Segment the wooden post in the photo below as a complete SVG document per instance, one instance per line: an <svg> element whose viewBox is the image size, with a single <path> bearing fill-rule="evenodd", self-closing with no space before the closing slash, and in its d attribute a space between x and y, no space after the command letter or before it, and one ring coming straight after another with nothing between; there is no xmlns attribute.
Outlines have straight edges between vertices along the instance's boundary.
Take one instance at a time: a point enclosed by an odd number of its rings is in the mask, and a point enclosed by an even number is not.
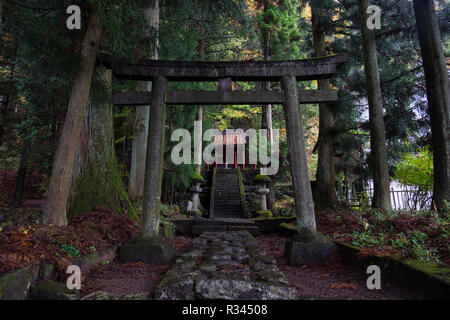
<svg viewBox="0 0 450 320"><path fill-rule="evenodd" d="M153 79L152 88L152 99L149 118L149 125L145 171L144 199L143 206L143 214L141 228L141 236L146 237L154 237L158 236L160 215L160 200L162 177L162 168L164 147L164 140L165 106L164 102L168 83L167 78L159 76Z"/></svg>
<svg viewBox="0 0 450 320"><path fill-rule="evenodd" d="M316 233L316 225L314 209L307 161L301 113L299 103L297 82L295 76L286 76L282 78L282 88L285 94L284 111L286 126L288 145L290 153L290 161L295 204L297 219L297 228L299 233Z"/></svg>

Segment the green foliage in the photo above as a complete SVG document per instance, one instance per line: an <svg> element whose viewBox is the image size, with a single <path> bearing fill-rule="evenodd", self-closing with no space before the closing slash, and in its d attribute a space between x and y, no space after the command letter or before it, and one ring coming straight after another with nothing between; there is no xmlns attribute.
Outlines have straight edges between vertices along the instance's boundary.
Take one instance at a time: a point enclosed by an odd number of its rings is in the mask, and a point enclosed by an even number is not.
<svg viewBox="0 0 450 320"><path fill-rule="evenodd" d="M372 234L372 230L368 229L362 232L354 231L353 230L352 237L352 244L358 246L366 247L370 247L379 246L381 241L377 235Z"/></svg>
<svg viewBox="0 0 450 320"><path fill-rule="evenodd" d="M395 177L401 184L417 187L421 190L426 191L432 191L433 187L433 156L426 146L415 153L407 153L403 155L396 168Z"/></svg>
<svg viewBox="0 0 450 320"><path fill-rule="evenodd" d="M63 244L61 247L61 251L64 253L66 253L68 257L80 257L80 251L71 244L69 245Z"/></svg>

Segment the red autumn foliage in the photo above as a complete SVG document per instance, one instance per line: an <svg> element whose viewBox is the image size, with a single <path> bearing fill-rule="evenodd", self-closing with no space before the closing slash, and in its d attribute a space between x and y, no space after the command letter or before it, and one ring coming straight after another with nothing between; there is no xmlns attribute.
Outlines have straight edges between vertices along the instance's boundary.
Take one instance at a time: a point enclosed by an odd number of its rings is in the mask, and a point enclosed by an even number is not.
<svg viewBox="0 0 450 320"><path fill-rule="evenodd" d="M9 271L35 263L51 263L63 267L70 263L70 253L62 251L62 245L74 247L81 256L105 249L128 240L137 233L137 228L132 220L124 215L103 207L98 207L95 211L77 216L68 226L60 227L44 225L26 225L5 227L0 233L0 274Z"/></svg>

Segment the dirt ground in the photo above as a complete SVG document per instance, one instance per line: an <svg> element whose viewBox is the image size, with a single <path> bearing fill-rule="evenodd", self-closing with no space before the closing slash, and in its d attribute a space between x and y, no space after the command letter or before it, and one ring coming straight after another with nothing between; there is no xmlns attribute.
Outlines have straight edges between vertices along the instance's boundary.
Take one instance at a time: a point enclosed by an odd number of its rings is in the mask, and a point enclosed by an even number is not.
<svg viewBox="0 0 450 320"><path fill-rule="evenodd" d="M110 264L100 265L90 271L83 280L82 293L87 294L97 291L104 291L113 294L120 294L131 295L145 292L151 295L162 278L165 273L173 266L169 265L151 265L140 262L134 263L120 263L115 261ZM191 248L193 239L189 237L176 237L173 241L176 250L176 254L180 255Z"/></svg>
<svg viewBox="0 0 450 320"><path fill-rule="evenodd" d="M323 266L311 266L293 267L288 265L284 253L284 246L288 237L279 235L266 235L257 237L260 244L271 254L276 258L280 270L285 273L289 280L289 285L297 287L299 299L328 299L351 300L394 300L427 299L422 293L401 287L397 284L389 281L382 281L382 288L378 290L369 290L366 286L367 275L361 270L355 267L344 265L340 262L338 257L328 264ZM131 263L123 264L114 262L107 265L101 265L91 271L84 280L83 292L87 294L95 291L104 291L114 294L135 294L145 292L152 294L165 273L170 269L170 265L155 266L142 263ZM177 250L177 254L181 254L191 248L192 238L186 237L177 237L173 240Z"/></svg>
<svg viewBox="0 0 450 320"><path fill-rule="evenodd" d="M285 243L289 238L285 236L277 235L264 235L257 238L260 244L265 248L267 252L273 255L277 261L279 268L288 277L290 286L295 286L298 290L298 295L300 299L329 299L352 300L397 300L424 299L428 298L420 292L405 288L400 287L397 283L381 279L381 290L369 290L366 285L367 275L359 268L347 265L341 263L339 257L335 257L329 264L322 266L307 266L295 267L287 265L287 260L284 256L284 249Z"/></svg>

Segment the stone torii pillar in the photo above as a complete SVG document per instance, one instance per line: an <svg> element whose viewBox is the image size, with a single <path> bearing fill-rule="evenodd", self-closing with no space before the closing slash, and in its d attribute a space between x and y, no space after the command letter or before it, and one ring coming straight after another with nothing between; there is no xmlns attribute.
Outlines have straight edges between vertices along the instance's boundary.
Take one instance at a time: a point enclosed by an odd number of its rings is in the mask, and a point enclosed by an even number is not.
<svg viewBox="0 0 450 320"><path fill-rule="evenodd" d="M282 88L285 96L284 109L288 145L290 156L290 161L296 213L298 234L286 243L286 251L290 265L300 265L304 261L310 264L319 264L328 260L331 256L334 246L323 237L317 234L313 200L310 182L302 121L302 115L300 107L297 81L295 76L284 76L282 79Z"/></svg>
<svg viewBox="0 0 450 320"><path fill-rule="evenodd" d="M128 243L122 246L119 253L119 258L121 262L142 261L146 263L161 264L165 264L174 258L175 254L173 246L159 237L161 188L163 171L164 140L165 120L165 98L168 85L168 81L166 77L158 76L152 79L152 90L147 147L145 169L143 211L140 232L140 236L132 240Z"/></svg>

